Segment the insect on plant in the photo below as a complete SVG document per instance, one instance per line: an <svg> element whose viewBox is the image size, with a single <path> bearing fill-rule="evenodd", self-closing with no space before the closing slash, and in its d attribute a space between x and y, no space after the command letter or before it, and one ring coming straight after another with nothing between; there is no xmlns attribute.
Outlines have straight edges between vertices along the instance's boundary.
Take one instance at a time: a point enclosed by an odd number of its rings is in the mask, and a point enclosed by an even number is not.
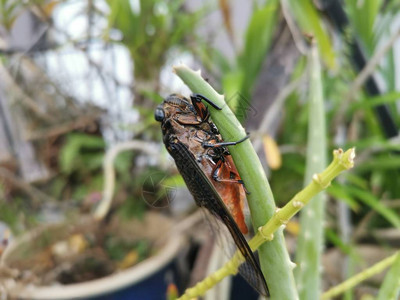
<svg viewBox="0 0 400 300"><path fill-rule="evenodd" d="M248 136L236 142L224 142L215 124L211 121L209 112L202 100L217 109L222 109L202 95L191 95L189 99L177 94L172 94L163 101L157 108L155 112L155 119L161 123L164 143L168 151L174 159L178 169L183 178L197 205L206 209L214 216L225 224L238 248L246 260L239 270L246 280L263 295L268 295L268 288L259 265L244 236L248 231L244 218L243 210L246 190L227 147L231 145L235 145L246 140Z"/></svg>

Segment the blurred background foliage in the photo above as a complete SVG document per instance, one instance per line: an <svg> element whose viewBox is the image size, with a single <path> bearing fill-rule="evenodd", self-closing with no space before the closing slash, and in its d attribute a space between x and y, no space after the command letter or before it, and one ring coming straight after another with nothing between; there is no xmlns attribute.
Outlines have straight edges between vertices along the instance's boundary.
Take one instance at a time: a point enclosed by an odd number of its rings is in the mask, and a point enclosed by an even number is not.
<svg viewBox="0 0 400 300"><path fill-rule="evenodd" d="M0 7L0 129L0 175L1 179L0 218L17 232L25 231L31 224L48 217L42 210L50 205L63 212L77 213L91 211L100 199L103 182L102 165L105 151L117 143L133 139L161 142L161 132L153 117L154 108L168 94L176 92L190 93L171 73L171 66L182 61L195 68L201 67L203 76L226 97L228 104L252 133L253 140L264 145L258 151L268 174L277 205L282 206L302 187L305 168L305 149L307 138L307 61L308 41L312 35L317 42L323 68L323 90L327 122L327 141L329 149L355 147L358 155L355 169L329 188L327 227L328 246L342 248L366 241L386 245L394 242L375 235L374 230L400 228L399 144L397 134L399 126L399 51L400 5L398 1L305 1L289 0L250 1L245 4L235 1L134 0L102 1L85 0L37 1L0 0ZM160 171L156 163L144 155L125 153L116 160L117 180L115 202L120 212L126 216L139 215L150 207L141 199L142 183L151 170ZM282 164L269 169L265 157L276 155L282 156ZM369 77L360 81L359 74L365 66L359 64L360 54L370 68ZM338 3L347 21L334 19L338 15L333 3ZM347 220L337 217L341 212L338 203L345 203ZM270 136L277 147L268 147L265 137ZM161 171L170 176L176 176L176 171ZM347 229L351 232L350 238L342 236ZM160 145L160 156L167 157ZM276 109L272 116L267 113L272 108ZM263 149L269 149L275 153L264 153Z"/></svg>

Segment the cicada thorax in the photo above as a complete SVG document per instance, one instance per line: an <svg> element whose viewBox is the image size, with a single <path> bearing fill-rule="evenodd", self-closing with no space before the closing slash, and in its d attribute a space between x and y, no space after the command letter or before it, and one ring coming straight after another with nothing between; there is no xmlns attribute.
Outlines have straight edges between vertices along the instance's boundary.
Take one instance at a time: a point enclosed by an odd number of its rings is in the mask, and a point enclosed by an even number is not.
<svg viewBox="0 0 400 300"><path fill-rule="evenodd" d="M206 107L203 103L199 102L194 103L190 100L180 95L176 94L172 94L164 100L163 105L164 112L165 114L165 118L171 118L181 125L187 125L200 126L204 124L204 123L208 123L209 115L208 109Z"/></svg>

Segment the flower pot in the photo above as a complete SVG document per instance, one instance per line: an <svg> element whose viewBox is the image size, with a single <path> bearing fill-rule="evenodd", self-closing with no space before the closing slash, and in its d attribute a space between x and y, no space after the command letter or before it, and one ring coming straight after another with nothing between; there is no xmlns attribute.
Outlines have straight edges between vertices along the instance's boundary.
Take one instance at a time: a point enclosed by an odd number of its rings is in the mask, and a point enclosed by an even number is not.
<svg viewBox="0 0 400 300"><path fill-rule="evenodd" d="M65 285L60 284L49 286L44 286L26 285L12 279L7 279L4 285L9 295L19 299L132 299L165 299L167 287L169 283L177 280L177 274L175 270L174 261L183 245L183 240L181 236L177 235L170 235L160 247L156 254L133 266L125 270L117 272L105 277L85 282ZM28 233L17 239L8 247L1 258L0 265L14 268L13 264L16 258L20 257L30 251L37 251L34 249L27 250L39 239L46 233L50 232L60 236L67 235L73 230L73 225L65 224L58 224L48 225ZM158 214L151 213L146 215L145 222L154 225L149 225L152 238L160 237L169 235L172 224L170 220Z"/></svg>

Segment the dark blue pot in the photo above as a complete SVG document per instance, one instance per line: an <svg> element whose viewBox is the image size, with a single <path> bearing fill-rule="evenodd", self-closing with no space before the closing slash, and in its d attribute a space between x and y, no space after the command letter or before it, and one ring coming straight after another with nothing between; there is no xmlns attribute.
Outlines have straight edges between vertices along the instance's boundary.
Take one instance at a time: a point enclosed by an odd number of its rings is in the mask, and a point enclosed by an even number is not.
<svg viewBox="0 0 400 300"><path fill-rule="evenodd" d="M179 274L177 274L175 266L175 260L163 268L142 281L138 282L134 285L125 288L106 294L88 298L86 299L95 300L130 300L134 299L147 300L159 300L166 299L166 293L169 283L179 281L178 278Z"/></svg>

